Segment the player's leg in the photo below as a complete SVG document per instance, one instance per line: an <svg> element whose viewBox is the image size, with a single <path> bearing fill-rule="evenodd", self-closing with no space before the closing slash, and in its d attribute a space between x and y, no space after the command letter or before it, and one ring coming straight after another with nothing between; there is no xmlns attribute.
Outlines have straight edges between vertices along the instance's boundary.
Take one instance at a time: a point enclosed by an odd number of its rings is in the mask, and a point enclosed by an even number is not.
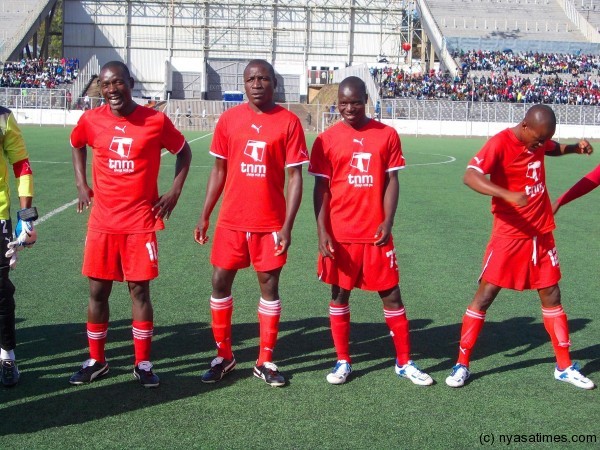
<svg viewBox="0 0 600 450"><path fill-rule="evenodd" d="M0 359L1 363L0 368L0 378L3 385L9 387L16 385L19 379L19 372L15 362L16 333L15 304L14 298L15 288L9 277L10 267L10 259L5 256L7 249L7 243L12 239L12 226L10 220L0 220Z"/></svg>
<svg viewBox="0 0 600 450"><path fill-rule="evenodd" d="M221 380L224 376L235 368L236 364L235 358L232 351L232 319L233 305L232 288L235 277L237 273L237 269L227 269L213 265L212 286L212 291L210 299L211 321L211 326L217 349L217 356L210 362L210 367L202 376L201 381L205 383L213 383Z"/></svg>
<svg viewBox="0 0 600 450"><path fill-rule="evenodd" d="M238 270L249 266L250 262L246 233L216 226L210 260L213 266L212 285L212 293L210 298L211 326L217 349L217 356L211 361L209 369L202 376L201 381L205 383L214 383L219 381L236 367L236 362L232 350L232 316L234 300L232 294L233 283Z"/></svg>
<svg viewBox="0 0 600 450"><path fill-rule="evenodd" d="M352 289L356 287L362 265L364 248L364 244L352 244L335 242L336 254L335 259L323 257L319 255L317 263L317 272L320 280L331 285L331 299L329 306L330 327L337 358L336 363L326 378L330 384L341 384L345 383L352 370L349 348L350 326L350 311L349 300Z"/></svg>
<svg viewBox="0 0 600 450"><path fill-rule="evenodd" d="M150 360L151 348L151 344L153 333L153 308L150 297L150 282L146 280L144 281L128 281L128 287L132 304L132 330L134 345L135 361L133 375L145 387L150 388L159 386L159 378L152 370L153 366Z"/></svg>
<svg viewBox="0 0 600 450"><path fill-rule="evenodd" d="M426 386L433 384L433 379L427 374L419 369L416 365L410 358L410 349L409 324L401 296L400 287L397 285L392 288L384 290L378 292L382 300L385 320L390 330L396 353L396 358L395 371L398 376L403 378L407 378L415 384Z"/></svg>
<svg viewBox="0 0 600 450"><path fill-rule="evenodd" d="M569 352L571 342L569 337L568 322L567 316L563 309L561 302L561 293L558 284L538 290L541 303L544 326L550 337L556 358L557 362L554 373L555 379L567 382L584 389L593 389L594 383L579 372L579 367L578 363L572 364Z"/></svg>
<svg viewBox="0 0 600 450"><path fill-rule="evenodd" d="M86 327L90 358L83 363L82 368L73 374L69 381L71 384L78 385L91 382L100 377L108 373L109 367L105 357L105 346L106 342L109 318L109 297L112 290L113 280L100 279L89 277L89 296Z"/></svg>
<svg viewBox="0 0 600 450"><path fill-rule="evenodd" d="M481 278L481 281L472 301L468 306L463 318L462 323L458 359L456 364L453 368L450 376L446 380L446 384L452 387L462 387L470 375L469 368L471 352L476 342L483 327L487 310L491 305L502 288Z"/></svg>
<svg viewBox="0 0 600 450"><path fill-rule="evenodd" d="M329 307L330 328L337 357L337 361L331 372L325 377L330 384L344 384L352 371L351 362L351 358L349 350L350 324L350 312L349 299L351 294L351 290L345 289L337 285L333 284L331 288L331 301Z"/></svg>
<svg viewBox="0 0 600 450"><path fill-rule="evenodd" d="M259 336L259 355L254 370L254 375L262 379L268 384L272 386L282 386L287 382L273 362L273 353L277 340L281 311L281 302L278 289L279 285L279 280L282 267L267 271L257 271L257 275L261 294L258 307L258 316L260 333Z"/></svg>

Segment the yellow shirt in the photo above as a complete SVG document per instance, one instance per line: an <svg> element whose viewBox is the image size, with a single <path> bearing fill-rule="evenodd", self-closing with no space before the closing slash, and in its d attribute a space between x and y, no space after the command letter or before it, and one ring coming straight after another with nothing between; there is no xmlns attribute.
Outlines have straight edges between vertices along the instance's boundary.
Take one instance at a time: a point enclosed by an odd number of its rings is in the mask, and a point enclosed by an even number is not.
<svg viewBox="0 0 600 450"><path fill-rule="evenodd" d="M29 158L25 145L22 134L12 113L9 109L0 106L0 214L0 218L5 220L10 218L10 191L8 170L9 172L9 166ZM33 197L33 179L31 174L27 174L16 178L17 190L19 196Z"/></svg>

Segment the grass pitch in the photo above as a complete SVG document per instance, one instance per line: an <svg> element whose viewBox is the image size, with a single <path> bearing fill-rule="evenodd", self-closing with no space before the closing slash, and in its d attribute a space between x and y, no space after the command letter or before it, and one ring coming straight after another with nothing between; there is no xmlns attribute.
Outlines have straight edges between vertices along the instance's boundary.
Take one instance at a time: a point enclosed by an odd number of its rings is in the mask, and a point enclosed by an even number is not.
<svg viewBox="0 0 600 450"><path fill-rule="evenodd" d="M436 384L424 389L394 375L394 352L377 294L355 291L351 299L353 374L347 385L331 386L324 379L336 360L328 327L329 287L316 280L316 230L312 210L312 177L305 175L304 199L295 226L289 260L280 280L283 305L281 332L274 358L290 381L285 388L273 389L251 375L257 352L258 327L256 313L259 291L253 270L239 271L234 287L233 341L238 367L228 378L215 385L202 385L199 377L215 354L208 301L211 290L210 246L198 246L191 238L203 201L207 178L213 161L207 151L211 136L204 133L185 133L194 153L190 175L175 212L159 236L161 276L151 285L156 318L152 358L162 383L157 390L142 389L132 377L131 305L124 284L114 284L107 353L111 369L109 376L87 386L70 386L67 379L87 357L85 327L88 282L80 273L87 214L78 215L72 202L77 197L70 159L69 128L24 127L36 183L35 204L45 220L38 225L38 244L22 253L18 268L10 274L17 289L18 344L16 352L22 379L15 389L0 389L1 445L8 448L340 448L469 448L515 436L564 435L569 441L552 446L591 448L600 441L598 390L586 391L553 380L554 355L542 323L537 293L503 291L487 314L486 324L473 356L471 381L462 389L450 389L443 382L456 358L462 316L475 290L482 256L491 229L490 199L474 193L462 184L462 175L469 159L482 146L483 139L402 137L408 167L400 175L401 194L394 231L401 273L401 288L411 326L412 354L417 363L434 377ZM570 320L573 358L581 362L585 375L600 383L600 328L597 200L600 192L595 192L560 210L555 234L561 260L563 301ZM592 157L547 158L548 185L552 199L600 162L600 147ZM165 155L160 179L161 193L172 181L175 157Z"/></svg>

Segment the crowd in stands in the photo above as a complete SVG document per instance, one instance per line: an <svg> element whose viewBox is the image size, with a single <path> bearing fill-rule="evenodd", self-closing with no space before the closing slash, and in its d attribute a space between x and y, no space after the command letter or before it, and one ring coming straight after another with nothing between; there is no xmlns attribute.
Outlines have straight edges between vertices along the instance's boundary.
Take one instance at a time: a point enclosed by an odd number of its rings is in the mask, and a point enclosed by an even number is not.
<svg viewBox="0 0 600 450"><path fill-rule="evenodd" d="M55 89L62 88L64 84L69 84L78 77L79 63L78 59L68 58L64 58L32 59L25 59L15 62L4 62L2 72L0 79L0 87L40 88L51 89Z"/></svg>
<svg viewBox="0 0 600 450"><path fill-rule="evenodd" d="M521 74L538 74L542 75L569 74L575 77L584 74L597 72L600 67L600 56L594 55L561 54L533 52L515 53L508 49L504 51L487 51L483 50L459 51L453 52L453 56L457 62L461 72L465 74L472 70L517 72Z"/></svg>
<svg viewBox="0 0 600 450"><path fill-rule="evenodd" d="M543 54L533 52L516 55L511 52L496 52L472 51L456 55L464 62L461 72L454 76L448 73L431 71L427 73L411 74L397 68L372 69L371 73L375 81L379 83L381 98L445 99L459 101L510 102L585 105L600 105L600 79L598 75L600 57L589 55L565 55ZM478 70L477 74L468 72Z"/></svg>

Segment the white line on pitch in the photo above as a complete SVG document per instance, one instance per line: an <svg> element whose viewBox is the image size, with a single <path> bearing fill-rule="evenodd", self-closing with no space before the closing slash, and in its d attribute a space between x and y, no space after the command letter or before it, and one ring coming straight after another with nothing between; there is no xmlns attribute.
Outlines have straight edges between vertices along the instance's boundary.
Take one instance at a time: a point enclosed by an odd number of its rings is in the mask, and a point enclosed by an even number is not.
<svg viewBox="0 0 600 450"><path fill-rule="evenodd" d="M208 133L208 134L201 136L192 140L188 141L188 144L190 144L196 141L207 137L212 135L214 133ZM170 153L169 152L165 150L161 155L161 157L168 153Z"/></svg>
<svg viewBox="0 0 600 450"><path fill-rule="evenodd" d="M437 165L451 163L456 161L456 158L448 155L436 154L430 154L430 155L447 157L450 160L440 162L426 163L406 164L406 167L414 166L418 166Z"/></svg>
<svg viewBox="0 0 600 450"><path fill-rule="evenodd" d="M34 225L36 225L47 220L53 216L76 204L78 201L78 199L74 199L74 200L55 209L46 214L34 222Z"/></svg>

